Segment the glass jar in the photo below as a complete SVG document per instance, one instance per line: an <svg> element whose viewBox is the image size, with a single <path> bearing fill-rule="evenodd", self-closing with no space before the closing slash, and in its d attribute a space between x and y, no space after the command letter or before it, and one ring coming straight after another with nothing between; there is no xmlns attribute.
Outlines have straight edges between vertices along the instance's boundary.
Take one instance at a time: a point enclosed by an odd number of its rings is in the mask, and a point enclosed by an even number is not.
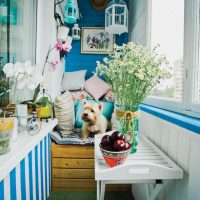
<svg viewBox="0 0 200 200"><path fill-rule="evenodd" d="M14 122L13 118L0 118L0 155L4 154L10 151L11 147L11 141L14 124Z"/></svg>
<svg viewBox="0 0 200 200"><path fill-rule="evenodd" d="M138 140L139 114L139 107L129 107L127 110L126 106L115 104L116 118L116 129L121 132L125 137L127 142L128 141L132 146L131 154L136 152L136 148L138 144Z"/></svg>
<svg viewBox="0 0 200 200"><path fill-rule="evenodd" d="M35 111L32 112L32 117L28 122L26 128L29 134L31 135L35 135L39 133L41 127L41 123L39 119L37 117L37 112Z"/></svg>

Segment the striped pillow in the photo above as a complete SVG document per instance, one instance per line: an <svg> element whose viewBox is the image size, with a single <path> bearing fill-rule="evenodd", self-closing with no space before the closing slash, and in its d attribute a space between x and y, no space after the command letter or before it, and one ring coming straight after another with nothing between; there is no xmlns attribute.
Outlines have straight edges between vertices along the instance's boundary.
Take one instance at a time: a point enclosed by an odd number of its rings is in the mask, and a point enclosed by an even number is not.
<svg viewBox="0 0 200 200"><path fill-rule="evenodd" d="M71 93L68 91L65 92L65 93L60 96L56 97L55 100L55 115L57 119L58 117L58 128L60 131L61 129L62 137L66 137L73 133L74 125L75 121L74 106L74 102Z"/></svg>

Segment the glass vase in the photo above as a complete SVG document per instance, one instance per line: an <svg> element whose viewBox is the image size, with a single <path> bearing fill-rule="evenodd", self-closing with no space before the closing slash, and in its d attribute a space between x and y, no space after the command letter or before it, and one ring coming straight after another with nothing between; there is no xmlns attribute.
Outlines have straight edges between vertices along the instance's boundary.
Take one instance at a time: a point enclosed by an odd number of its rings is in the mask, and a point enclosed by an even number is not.
<svg viewBox="0 0 200 200"><path fill-rule="evenodd" d="M37 117L37 112L35 111L32 112L32 117L28 122L26 126L26 128L29 134L33 136L34 135L38 134L41 128L41 123L39 119Z"/></svg>
<svg viewBox="0 0 200 200"><path fill-rule="evenodd" d="M4 154L10 151L11 147L11 141L14 124L14 122L13 118L0 118L0 155Z"/></svg>
<svg viewBox="0 0 200 200"><path fill-rule="evenodd" d="M135 153L137 149L138 141L138 136L139 118L139 107L129 107L127 110L126 106L120 105L115 104L116 120L116 130L117 130L123 134L125 135L126 141L130 143L132 147L131 152L131 153Z"/></svg>

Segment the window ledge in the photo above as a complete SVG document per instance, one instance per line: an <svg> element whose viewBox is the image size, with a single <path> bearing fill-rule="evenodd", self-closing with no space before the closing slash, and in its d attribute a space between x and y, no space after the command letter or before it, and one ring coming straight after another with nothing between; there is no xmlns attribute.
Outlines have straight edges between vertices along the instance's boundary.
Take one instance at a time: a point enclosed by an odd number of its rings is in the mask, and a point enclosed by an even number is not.
<svg viewBox="0 0 200 200"><path fill-rule="evenodd" d="M188 116L174 112L162 109L148 105L144 104L143 103L140 107L141 110L148 113L165 120L175 124L179 126L189 130L196 133L200 134L200 119Z"/></svg>

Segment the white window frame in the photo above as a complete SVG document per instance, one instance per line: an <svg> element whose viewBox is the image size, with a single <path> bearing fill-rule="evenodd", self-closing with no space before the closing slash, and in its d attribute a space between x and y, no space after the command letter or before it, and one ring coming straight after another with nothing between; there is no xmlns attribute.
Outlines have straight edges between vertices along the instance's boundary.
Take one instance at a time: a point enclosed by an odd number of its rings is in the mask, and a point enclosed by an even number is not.
<svg viewBox="0 0 200 200"><path fill-rule="evenodd" d="M196 117L200 117L200 103L193 102L194 97L195 81L194 76L195 78L195 71L199 64L199 39L200 41L199 30L200 4L199 0L185 0L184 5L184 43L183 64L184 62L183 71L183 93L182 101L174 100L167 100L166 98L152 97L147 97L144 103L154 106L188 115ZM151 15L152 1L154 0L149 0L147 4L147 43L148 46L151 46Z"/></svg>

